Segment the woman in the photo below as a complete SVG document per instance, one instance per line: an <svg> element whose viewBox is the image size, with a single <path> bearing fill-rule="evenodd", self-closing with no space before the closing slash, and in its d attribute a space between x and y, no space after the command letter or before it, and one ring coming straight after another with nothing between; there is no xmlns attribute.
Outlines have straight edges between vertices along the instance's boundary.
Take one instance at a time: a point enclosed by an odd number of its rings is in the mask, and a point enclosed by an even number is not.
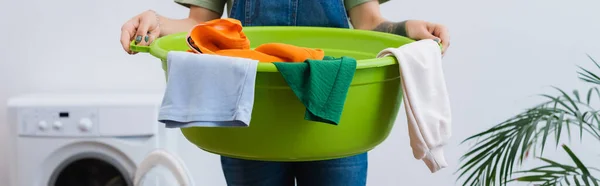
<svg viewBox="0 0 600 186"><path fill-rule="evenodd" d="M129 43L134 39L138 45L147 45L159 37L180 32L186 32L199 23L215 19L221 18L226 4L229 13L228 17L240 20L244 26L310 26L348 28L352 27L356 29L371 30L392 33L408 37L416 40L425 39L434 39L442 43L444 53L449 45L449 37L446 28L441 25L418 20L409 20L395 23L387 21L380 15L379 4L389 0L244 0L176 0L174 1L189 8L190 12L188 18L180 19L173 19L162 16L151 10L143 12L125 23L122 28L121 42L124 50L130 54L134 54L129 48ZM303 162L272 162L245 160L221 156L222 167L228 186L285 186L297 184L301 186L366 186L367 168L367 152L359 155L330 160Z"/></svg>

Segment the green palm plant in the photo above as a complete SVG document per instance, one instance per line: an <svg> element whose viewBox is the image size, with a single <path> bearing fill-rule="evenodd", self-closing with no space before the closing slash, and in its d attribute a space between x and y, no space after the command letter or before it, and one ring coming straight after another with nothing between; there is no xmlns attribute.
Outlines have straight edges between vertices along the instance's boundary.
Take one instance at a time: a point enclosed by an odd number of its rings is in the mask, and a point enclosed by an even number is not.
<svg viewBox="0 0 600 186"><path fill-rule="evenodd" d="M559 88L554 87L557 91L557 97L546 94L541 95L547 101L532 107L513 117L490 128L467 138L463 142L472 142L473 146L460 159L461 164L457 171L459 180L463 179L463 185L506 185L511 182L529 182L541 185L593 185L598 186L600 182L591 172L599 170L587 166L575 155L567 145L562 145L563 150L567 153L573 162L566 164L560 163L541 157L547 144L552 144L548 138L554 137L555 148L558 146L562 135L567 134L567 138L571 140L571 134L578 134L581 141L583 134L587 133L600 142L600 110L591 106L592 101L596 100L600 101L600 90L596 86L600 85L600 76L582 67L578 68L579 79L594 86L589 89L586 94L581 94L576 90L568 93ZM527 156L534 156L545 162L543 166L531 169L517 171L518 167ZM589 58L599 70L600 65L588 54Z"/></svg>

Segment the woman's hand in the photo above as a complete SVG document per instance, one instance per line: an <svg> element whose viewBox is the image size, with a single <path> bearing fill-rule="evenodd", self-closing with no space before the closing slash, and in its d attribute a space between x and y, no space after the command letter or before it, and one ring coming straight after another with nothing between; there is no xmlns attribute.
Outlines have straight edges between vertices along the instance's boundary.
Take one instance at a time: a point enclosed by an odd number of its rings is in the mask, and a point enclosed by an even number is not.
<svg viewBox="0 0 600 186"><path fill-rule="evenodd" d="M446 53L445 52L449 46L449 35L446 27L442 25L419 20L409 20L401 22L395 22L383 21L372 30L377 31L391 33L403 36L416 40L428 39L432 39L442 44L442 53Z"/></svg>
<svg viewBox="0 0 600 186"><path fill-rule="evenodd" d="M450 43L449 38L449 34L447 28L441 24L437 24L419 20L408 20L404 22L403 21L406 33L406 37L408 37L416 40L427 39L433 39L441 43L443 48L444 53L448 47Z"/></svg>
<svg viewBox="0 0 600 186"><path fill-rule="evenodd" d="M447 29L442 25L419 20L410 20L399 22L390 22L383 18L380 12L379 2L375 0L372 0L349 9L349 13L351 22L356 29L370 30L390 33L408 37L415 40L428 39L432 39L436 40L442 44L442 52L445 52L449 45L449 35Z"/></svg>
<svg viewBox="0 0 600 186"><path fill-rule="evenodd" d="M120 40L123 48L127 53L131 54L135 54L135 52L131 51L129 47L131 41L134 40L137 45L142 45L146 46L150 44L155 39L160 36L160 30L159 15L152 10L148 10L134 17L128 21L122 26L121 31L121 38Z"/></svg>
<svg viewBox="0 0 600 186"><path fill-rule="evenodd" d="M222 14L199 6L189 5L189 15L187 18L179 19L171 19L160 15L151 10L146 11L134 17L123 25L121 29L121 43L124 50L130 54L136 54L130 50L129 45L134 39L137 45L142 45L146 46L153 42L156 38L167 35L189 31L191 28L199 23L220 18Z"/></svg>

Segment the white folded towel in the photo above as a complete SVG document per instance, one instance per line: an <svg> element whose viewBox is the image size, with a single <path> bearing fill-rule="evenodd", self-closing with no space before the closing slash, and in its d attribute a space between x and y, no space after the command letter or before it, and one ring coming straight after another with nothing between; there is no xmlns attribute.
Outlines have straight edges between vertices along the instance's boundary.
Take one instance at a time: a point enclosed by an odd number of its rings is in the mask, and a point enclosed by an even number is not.
<svg viewBox="0 0 600 186"><path fill-rule="evenodd" d="M403 99L408 122L410 144L413 150L413 154L416 159L423 160L432 173L448 166L444 154L443 149L451 135L451 110L442 67L442 58L440 48L437 42L427 39L407 44L397 48L388 48L381 51L376 57L395 56L399 63L404 95Z"/></svg>

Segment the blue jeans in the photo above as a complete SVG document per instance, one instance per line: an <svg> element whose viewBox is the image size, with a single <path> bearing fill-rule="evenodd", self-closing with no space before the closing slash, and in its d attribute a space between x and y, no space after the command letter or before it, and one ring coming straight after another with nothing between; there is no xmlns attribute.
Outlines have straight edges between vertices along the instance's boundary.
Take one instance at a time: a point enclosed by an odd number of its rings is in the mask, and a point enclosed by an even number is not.
<svg viewBox="0 0 600 186"><path fill-rule="evenodd" d="M293 186L297 182L299 186L366 186L367 166L367 152L359 155L330 160L303 162L274 162L246 160L226 157L221 157L222 167L228 186ZM240 20L243 26L308 26L349 28L347 13L342 0L234 0L232 6L229 17Z"/></svg>
<svg viewBox="0 0 600 186"><path fill-rule="evenodd" d="M272 162L245 160L221 156L221 161L223 170L226 180L228 186L294 186L296 181L299 186L365 186L368 166L367 153L357 155L338 159L320 161L300 162Z"/></svg>

